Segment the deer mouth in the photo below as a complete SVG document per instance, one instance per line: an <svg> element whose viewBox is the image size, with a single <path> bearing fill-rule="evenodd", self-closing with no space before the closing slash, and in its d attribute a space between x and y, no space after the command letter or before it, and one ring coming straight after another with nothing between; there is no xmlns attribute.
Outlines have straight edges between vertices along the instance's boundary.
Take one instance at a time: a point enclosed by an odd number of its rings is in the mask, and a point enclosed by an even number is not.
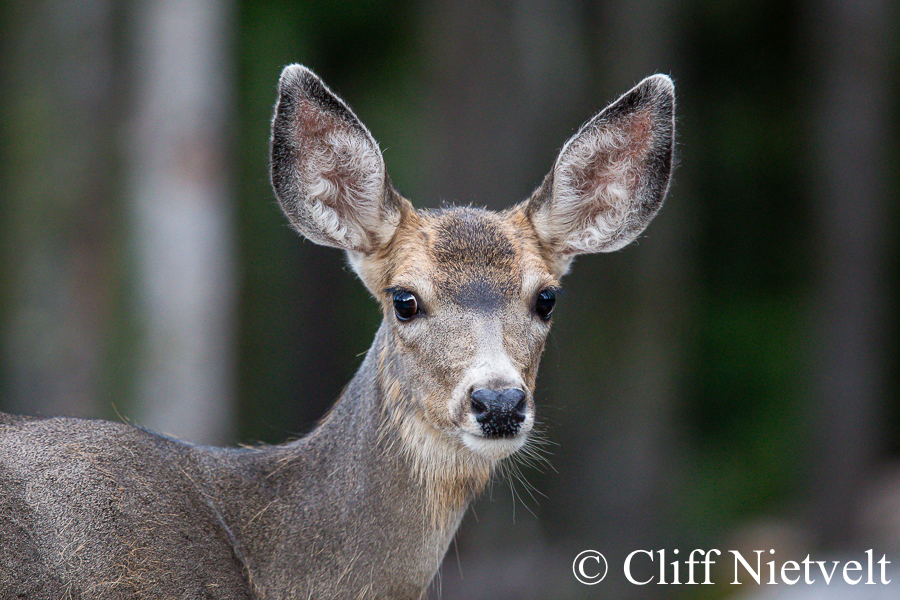
<svg viewBox="0 0 900 600"><path fill-rule="evenodd" d="M495 437L490 437L478 434L474 434L467 431L462 432L461 438L465 446L470 450L480 455L492 460L500 460L511 455L523 447L527 437L527 433L521 430L513 436Z"/></svg>

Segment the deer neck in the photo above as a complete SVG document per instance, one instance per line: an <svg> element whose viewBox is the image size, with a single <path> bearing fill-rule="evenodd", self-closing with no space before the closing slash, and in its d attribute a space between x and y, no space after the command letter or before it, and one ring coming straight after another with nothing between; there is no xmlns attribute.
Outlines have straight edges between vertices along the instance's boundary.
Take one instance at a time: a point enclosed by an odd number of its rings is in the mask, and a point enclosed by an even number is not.
<svg viewBox="0 0 900 600"><path fill-rule="evenodd" d="M383 323L362 365L329 414L311 434L295 442L270 449L248 451L247 460L255 464L251 508L242 510L238 527L247 556L270 556L267 564L248 565L248 572L256 574L259 589L280 598L280 593L335 592L324 583L331 573L336 580L359 577L360 586L374 586L373 595L387 593L395 597L417 597L432 579L468 505L489 479L493 464L426 423L401 370L389 326Z"/></svg>

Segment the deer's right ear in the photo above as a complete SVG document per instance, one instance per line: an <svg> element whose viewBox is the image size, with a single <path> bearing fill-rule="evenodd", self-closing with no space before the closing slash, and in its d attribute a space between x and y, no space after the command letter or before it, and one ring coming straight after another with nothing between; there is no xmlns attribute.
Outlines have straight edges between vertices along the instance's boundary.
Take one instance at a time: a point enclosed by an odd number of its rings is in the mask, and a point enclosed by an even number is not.
<svg viewBox="0 0 900 600"><path fill-rule="evenodd" d="M290 65L283 70L279 83L279 95L272 124L271 155L271 178L273 187L283 210L297 230L316 243L341 248L352 253L371 254L391 238L400 220L400 198L387 181L382 155L373 137L343 101L330 91L314 73L301 65Z"/></svg>

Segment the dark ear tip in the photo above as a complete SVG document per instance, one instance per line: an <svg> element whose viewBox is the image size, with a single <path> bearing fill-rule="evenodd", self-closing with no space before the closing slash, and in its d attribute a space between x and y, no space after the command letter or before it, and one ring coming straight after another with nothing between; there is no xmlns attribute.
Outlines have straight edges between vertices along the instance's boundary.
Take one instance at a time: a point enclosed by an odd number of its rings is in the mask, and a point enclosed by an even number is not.
<svg viewBox="0 0 900 600"><path fill-rule="evenodd" d="M279 95L291 92L296 93L300 91L308 94L310 88L316 85L323 86L318 76L305 66L298 64L291 64L284 68L279 79Z"/></svg>
<svg viewBox="0 0 900 600"><path fill-rule="evenodd" d="M674 84L672 80L669 76L662 74L657 74L648 77L638 84L637 88L646 90L654 96L669 96L674 98Z"/></svg>
<svg viewBox="0 0 900 600"><path fill-rule="evenodd" d="M656 116L656 122L673 120L674 116L675 97L674 92L674 84L669 76L661 74L655 74L644 79L596 116L586 126L596 123L607 122L622 115L629 114L641 107L651 107Z"/></svg>
<svg viewBox="0 0 900 600"><path fill-rule="evenodd" d="M674 117L675 94L673 81L669 76L662 74L658 74L645 78L626 95L626 104L637 105L648 104L654 107L658 119L665 121L671 121Z"/></svg>

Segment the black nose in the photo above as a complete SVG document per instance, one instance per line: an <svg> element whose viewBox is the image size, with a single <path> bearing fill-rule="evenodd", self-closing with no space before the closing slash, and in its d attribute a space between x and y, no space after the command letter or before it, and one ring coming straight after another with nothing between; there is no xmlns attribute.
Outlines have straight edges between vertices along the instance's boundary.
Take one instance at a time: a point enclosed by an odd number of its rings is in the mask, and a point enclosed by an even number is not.
<svg viewBox="0 0 900 600"><path fill-rule="evenodd" d="M525 420L526 393L522 390L517 388L495 390L479 388L471 392L471 398L472 410L485 435L489 437L511 437L517 434L521 423Z"/></svg>

